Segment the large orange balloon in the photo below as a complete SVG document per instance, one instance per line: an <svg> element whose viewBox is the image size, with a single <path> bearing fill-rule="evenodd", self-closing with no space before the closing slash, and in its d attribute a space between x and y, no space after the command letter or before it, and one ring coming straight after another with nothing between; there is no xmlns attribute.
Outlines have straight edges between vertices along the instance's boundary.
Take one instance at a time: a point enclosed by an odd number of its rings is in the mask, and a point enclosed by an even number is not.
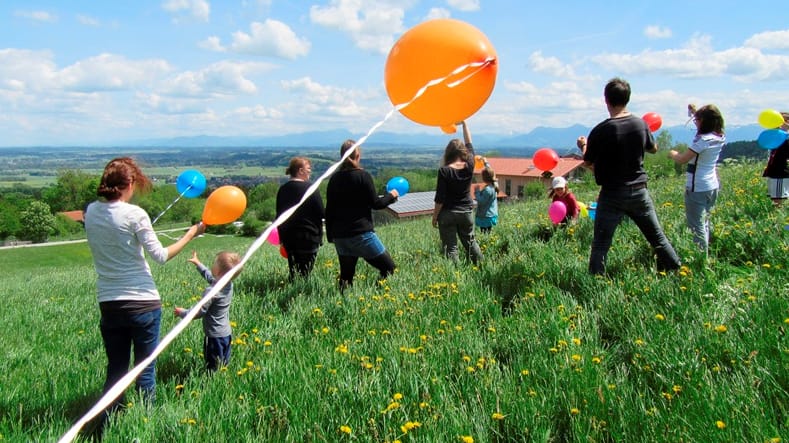
<svg viewBox="0 0 789 443"><path fill-rule="evenodd" d="M246 195L237 187L228 185L220 187L213 191L206 200L202 216L202 221L207 225L217 225L230 223L236 220L242 215L246 208Z"/></svg>
<svg viewBox="0 0 789 443"><path fill-rule="evenodd" d="M455 123L466 119L475 113L487 101L494 87L498 68L495 50L485 35L472 25L455 19L434 19L419 24L404 33L391 49L386 62L384 79L388 96L395 106L411 101L419 90L427 85L430 81L446 77L458 68L473 63L481 63L490 59L494 61L483 67L471 67L451 76L441 83L428 87L420 97L399 111L406 117L415 122L430 126L437 126L446 131ZM452 82L460 82L451 88Z"/></svg>

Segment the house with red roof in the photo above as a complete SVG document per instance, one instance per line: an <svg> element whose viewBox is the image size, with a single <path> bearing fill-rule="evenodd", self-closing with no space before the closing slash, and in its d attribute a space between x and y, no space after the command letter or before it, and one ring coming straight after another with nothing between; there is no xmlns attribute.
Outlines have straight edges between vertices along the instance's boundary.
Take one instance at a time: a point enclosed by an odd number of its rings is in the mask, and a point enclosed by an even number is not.
<svg viewBox="0 0 789 443"><path fill-rule="evenodd" d="M523 198L525 185L537 181L542 182L548 191L552 178L562 176L568 179L577 176L583 161L577 158L560 158L556 167L549 171L550 174L536 168L532 158L517 158L487 157L488 164L495 171L499 184L500 192L499 197L503 196L509 198ZM476 176L475 185L482 184L480 167L474 171Z"/></svg>

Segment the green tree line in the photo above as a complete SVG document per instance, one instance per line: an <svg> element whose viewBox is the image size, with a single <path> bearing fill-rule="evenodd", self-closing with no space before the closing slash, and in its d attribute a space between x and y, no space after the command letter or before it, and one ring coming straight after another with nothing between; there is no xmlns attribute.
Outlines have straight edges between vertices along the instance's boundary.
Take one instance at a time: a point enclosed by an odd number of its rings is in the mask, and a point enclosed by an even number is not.
<svg viewBox="0 0 789 443"><path fill-rule="evenodd" d="M84 210L88 204L96 199L96 191L100 177L75 169L58 170L56 184L42 188L36 188L23 184L17 184L8 188L0 189L0 241L17 240L43 242L53 237L66 237L78 235L83 231L82 225L59 213L67 211ZM276 217L276 195L280 182L270 181L255 186L250 189L240 186L247 196L247 209L241 219L244 223L241 234L255 237ZM402 176L409 180L410 192L429 191L435 189L436 169L421 166L405 170L401 167L382 166L375 168L374 181L379 192L385 192L386 184L391 177ZM157 224L194 223L200 220L205 200L212 190L208 188L201 198L190 199L182 198L161 216ZM156 184L152 193L135 196L135 202L148 212L153 219L164 211L179 195L174 184ZM767 151L760 148L755 141L728 143L721 156L721 161L732 161L727 159L747 158L766 161ZM654 178L666 177L683 173L684 169L662 154L646 157L647 172ZM669 132L663 131L657 135L657 142L662 153L674 148L681 151L689 148L687 144L674 142ZM315 159L316 172L312 179L317 179L330 163L321 159ZM210 232L223 233L234 231L235 226L210 226ZM319 188L325 202L326 181ZM492 157L498 156L494 150L482 154Z"/></svg>

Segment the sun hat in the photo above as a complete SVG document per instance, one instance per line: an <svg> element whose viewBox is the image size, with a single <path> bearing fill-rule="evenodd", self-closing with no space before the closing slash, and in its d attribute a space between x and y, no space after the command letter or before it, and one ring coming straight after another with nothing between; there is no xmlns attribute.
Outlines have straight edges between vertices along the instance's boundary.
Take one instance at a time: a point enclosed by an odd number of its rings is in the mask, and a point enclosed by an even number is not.
<svg viewBox="0 0 789 443"><path fill-rule="evenodd" d="M553 189L560 188L565 188L567 184L567 182L565 178L560 176L556 177L552 180L552 187Z"/></svg>

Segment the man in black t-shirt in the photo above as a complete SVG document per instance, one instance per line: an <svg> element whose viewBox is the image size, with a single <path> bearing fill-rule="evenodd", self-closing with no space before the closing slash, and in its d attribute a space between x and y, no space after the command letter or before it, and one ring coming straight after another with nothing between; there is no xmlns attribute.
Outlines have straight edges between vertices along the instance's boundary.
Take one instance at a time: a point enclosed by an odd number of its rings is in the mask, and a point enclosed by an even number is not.
<svg viewBox="0 0 789 443"><path fill-rule="evenodd" d="M578 137L577 144L584 156L584 166L592 170L597 184L601 186L597 204L593 238L589 263L589 272L596 275L605 273L606 257L611 245L615 231L625 215L634 221L656 253L658 271L674 270L681 266L680 260L664 233L656 215L655 208L647 189L647 176L643 164L644 152L656 153L657 149L653 136L643 119L633 116L626 108L630 98L630 85L624 79L614 78L607 83L604 92L605 100L610 117L593 128L588 137Z"/></svg>

